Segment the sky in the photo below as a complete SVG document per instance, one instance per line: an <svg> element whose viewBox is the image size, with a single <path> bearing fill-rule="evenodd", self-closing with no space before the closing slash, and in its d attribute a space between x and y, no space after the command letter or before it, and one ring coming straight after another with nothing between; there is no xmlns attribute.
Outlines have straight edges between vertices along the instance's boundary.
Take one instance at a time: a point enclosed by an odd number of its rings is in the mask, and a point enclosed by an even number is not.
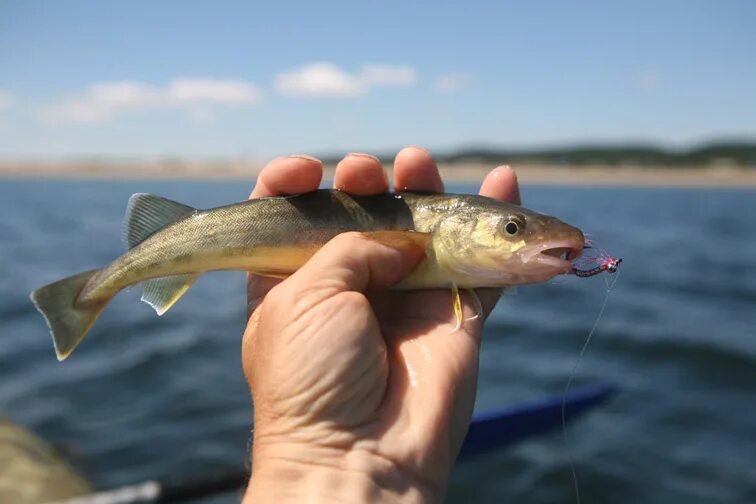
<svg viewBox="0 0 756 504"><path fill-rule="evenodd" d="M144 158L262 158L297 153L387 152L410 143L445 151L472 146L519 148L594 143L647 142L678 148L721 138L756 139L756 1L508 1L425 2L397 1L296 2L0 1L0 158L73 158L85 156Z"/></svg>

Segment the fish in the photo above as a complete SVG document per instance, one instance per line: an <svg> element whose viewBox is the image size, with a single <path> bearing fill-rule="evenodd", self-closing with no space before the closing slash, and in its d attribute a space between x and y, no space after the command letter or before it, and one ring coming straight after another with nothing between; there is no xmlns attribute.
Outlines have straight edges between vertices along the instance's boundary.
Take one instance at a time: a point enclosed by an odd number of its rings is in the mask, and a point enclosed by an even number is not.
<svg viewBox="0 0 756 504"><path fill-rule="evenodd" d="M49 327L58 360L63 361L79 345L109 301L122 289L142 283L142 299L161 316L170 309L204 272L216 270L240 270L266 276L284 278L298 269L324 244L341 233L355 231L384 244L422 247L426 255L408 276L392 288L399 290L451 288L458 328L463 316L458 289L513 286L547 281L557 275L572 272L572 261L581 255L586 240L581 230L557 219L520 206L477 195L400 192L360 197L337 190L324 189L297 195L253 199L221 207L201 210L158 196L140 193L130 197L121 234L128 251L103 268L82 272L37 289L29 296Z"/></svg>

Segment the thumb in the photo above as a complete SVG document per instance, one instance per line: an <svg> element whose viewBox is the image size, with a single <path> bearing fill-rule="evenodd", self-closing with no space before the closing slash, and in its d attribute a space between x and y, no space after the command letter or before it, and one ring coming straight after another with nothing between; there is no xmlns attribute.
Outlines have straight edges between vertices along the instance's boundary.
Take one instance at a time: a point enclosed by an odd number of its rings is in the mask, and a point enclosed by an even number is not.
<svg viewBox="0 0 756 504"><path fill-rule="evenodd" d="M364 234L351 232L339 235L327 243L301 268L290 277L291 283L307 286L308 290L324 291L326 295L344 291L354 291L363 292L369 289L385 289L397 283L410 273L424 256L428 237L421 233L406 234L403 239L392 233L370 233ZM392 235L390 240L386 239L386 235Z"/></svg>

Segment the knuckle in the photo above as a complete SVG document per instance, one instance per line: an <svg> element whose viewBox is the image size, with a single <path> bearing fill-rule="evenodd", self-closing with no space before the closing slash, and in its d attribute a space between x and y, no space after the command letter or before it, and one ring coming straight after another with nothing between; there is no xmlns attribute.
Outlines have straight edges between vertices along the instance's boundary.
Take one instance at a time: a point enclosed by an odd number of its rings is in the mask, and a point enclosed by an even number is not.
<svg viewBox="0 0 756 504"><path fill-rule="evenodd" d="M360 292L352 291L346 291L339 293L339 303L342 309L347 312L357 312L371 308L370 303L366 296Z"/></svg>
<svg viewBox="0 0 756 504"><path fill-rule="evenodd" d="M283 304L289 303L291 298L285 284L281 283L273 287L269 291L265 296L265 305L270 306L272 305L277 306Z"/></svg>
<svg viewBox="0 0 756 504"><path fill-rule="evenodd" d="M361 245L365 240L364 236L360 233L355 231L349 231L336 236L333 241L337 244L344 247L357 247Z"/></svg>

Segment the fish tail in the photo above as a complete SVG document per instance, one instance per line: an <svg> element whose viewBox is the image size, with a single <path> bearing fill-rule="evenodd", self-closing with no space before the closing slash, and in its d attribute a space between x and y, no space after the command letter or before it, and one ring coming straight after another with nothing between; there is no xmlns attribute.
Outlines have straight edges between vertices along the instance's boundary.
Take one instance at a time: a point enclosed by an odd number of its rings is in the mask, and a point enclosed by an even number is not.
<svg viewBox="0 0 756 504"><path fill-rule="evenodd" d="M83 339L105 306L109 302L110 298L98 302L82 304L77 304L77 298L85 285L99 270L90 270L58 281L40 288L32 292L30 297L35 306L44 317L50 330L58 360L61 361L67 358Z"/></svg>

